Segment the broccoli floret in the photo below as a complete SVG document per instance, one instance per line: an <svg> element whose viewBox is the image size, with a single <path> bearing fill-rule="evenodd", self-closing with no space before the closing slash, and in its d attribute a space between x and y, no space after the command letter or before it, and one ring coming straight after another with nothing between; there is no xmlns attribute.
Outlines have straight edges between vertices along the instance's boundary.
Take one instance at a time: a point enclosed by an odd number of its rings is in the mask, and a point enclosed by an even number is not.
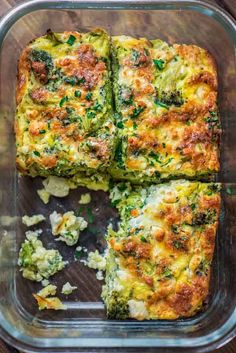
<svg viewBox="0 0 236 353"><path fill-rule="evenodd" d="M30 56L32 62L40 62L44 63L48 71L50 71L53 67L53 63L51 55L47 52L43 50L39 50L33 49Z"/></svg>
<svg viewBox="0 0 236 353"><path fill-rule="evenodd" d="M169 92L162 91L157 93L157 100L166 105L169 106L173 105L178 107L182 105L183 105L184 101L181 92L177 90L173 90L175 91Z"/></svg>
<svg viewBox="0 0 236 353"><path fill-rule="evenodd" d="M195 215L192 222L193 225L197 225L211 224L215 222L217 217L216 210L214 209L212 210L208 210L204 212L201 212Z"/></svg>
<svg viewBox="0 0 236 353"><path fill-rule="evenodd" d="M204 258L200 263L197 269L196 270L196 275L201 276L207 275L209 271L210 266L209 262L207 262Z"/></svg>
<svg viewBox="0 0 236 353"><path fill-rule="evenodd" d="M121 297L120 293L116 291L113 291L112 293L112 297L109 297L109 300L106 301L107 315L109 319L116 319L121 320L125 319L129 317L129 313L128 300L125 298Z"/></svg>
<svg viewBox="0 0 236 353"><path fill-rule="evenodd" d="M208 195L212 195L212 194L220 192L221 188L221 185L218 183L213 183L209 185L208 188L209 192Z"/></svg>
<svg viewBox="0 0 236 353"><path fill-rule="evenodd" d="M51 55L47 52L43 50L39 50L33 49L30 54L31 66L35 76L39 79L40 82L44 84L48 83L48 82L52 75L53 69L53 61Z"/></svg>
<svg viewBox="0 0 236 353"><path fill-rule="evenodd" d="M209 111L209 116L206 117L205 120L208 126L208 128L211 132L212 136L212 142L218 143L220 138L221 130L221 126L219 118L218 113L214 111Z"/></svg>
<svg viewBox="0 0 236 353"><path fill-rule="evenodd" d="M124 142L123 140L119 140L119 142L117 144L115 152L114 160L116 161L119 168L124 168L124 163L123 159L124 153Z"/></svg>
<svg viewBox="0 0 236 353"><path fill-rule="evenodd" d="M40 281L53 275L60 270L64 268L65 264L58 250L52 249L47 250L43 246L42 242L38 239L36 235L29 234L24 242L21 247L19 254L18 264L21 268L22 273L24 278L35 281Z"/></svg>

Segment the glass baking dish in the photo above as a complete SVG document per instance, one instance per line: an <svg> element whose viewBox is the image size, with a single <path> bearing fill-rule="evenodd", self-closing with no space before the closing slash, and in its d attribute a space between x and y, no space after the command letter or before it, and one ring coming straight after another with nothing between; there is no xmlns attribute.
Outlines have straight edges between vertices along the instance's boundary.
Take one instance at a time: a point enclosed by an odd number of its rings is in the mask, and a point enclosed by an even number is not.
<svg viewBox="0 0 236 353"><path fill-rule="evenodd" d="M0 252L0 333L3 339L22 350L29 352L124 352L182 352L184 347L185 351L204 352L221 346L234 337L236 332L236 240L235 236L236 198L233 191L236 178L235 158L236 154L236 69L235 62L236 26L232 19L221 9L203 1L75 1L48 1L32 0L19 5L12 9L0 22L0 43L2 44L0 56L0 134L0 209L1 215ZM17 60L22 49L33 38L44 34L49 27L54 31L75 30L83 32L95 27L103 27L111 34L124 34L154 38L160 38L169 42L193 43L206 48L212 53L217 62L219 77L219 105L222 119L223 131L221 154L221 172L218 178L224 185L222 193L223 203L212 274L211 293L206 310L191 319L171 321L136 322L131 320L125 321L110 321L105 318L104 308L100 298L101 282L97 281L94 271L73 260L75 250L64 246L60 241L53 245L48 223L43 229L42 241L49 246L57 247L66 259L72 262L66 269L55 276L53 282L60 286L68 280L79 287L78 294L70 295L70 301L65 301L68 307L67 311L52 312L48 311L38 312L31 294L39 289L41 285L22 279L18 272L17 259L20 244L24 237L24 230L20 218L24 214L43 213L48 216L53 210L77 209L79 196L86 190L82 188L72 191L66 199L53 199L46 208L38 197L35 191L41 187L41 180L20 177L16 174L13 126L15 103L14 95L16 78ZM92 193L92 208L95 221L92 228L81 237L80 244L87 246L91 250L104 248L104 241L103 237L106 227L111 220L115 222L117 216L115 210L109 207L108 196L101 191Z"/></svg>

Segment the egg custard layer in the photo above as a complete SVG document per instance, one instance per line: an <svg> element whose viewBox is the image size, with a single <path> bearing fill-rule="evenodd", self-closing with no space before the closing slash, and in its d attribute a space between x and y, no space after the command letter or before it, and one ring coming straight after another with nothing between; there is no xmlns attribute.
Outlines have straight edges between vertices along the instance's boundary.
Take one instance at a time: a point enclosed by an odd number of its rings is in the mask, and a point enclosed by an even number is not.
<svg viewBox="0 0 236 353"><path fill-rule="evenodd" d="M55 33L48 31L46 35L33 40L24 50L20 57L18 69L17 102L16 123L15 123L18 169L25 174L46 176L51 174L61 176L73 175L77 172L99 171L103 170L109 165L113 149L114 137L114 130L111 101L110 66L109 56L110 50L110 42L107 33L99 29L85 34L74 32Z"/></svg>
<svg viewBox="0 0 236 353"><path fill-rule="evenodd" d="M179 180L143 188L139 187L133 190L122 183L115 186L111 193L113 203L117 206L121 216L120 229L116 232L110 229L107 237L108 249L106 276L106 283L103 289L103 297L106 305L108 317L114 319L134 318L139 320L148 319L176 319L192 316L203 308L204 302L209 292L210 268L214 251L215 238L220 208L220 185L215 183L205 183Z"/></svg>
<svg viewBox="0 0 236 353"><path fill-rule="evenodd" d="M128 36L114 36L112 40L113 74L116 109L116 125L118 130L119 140L116 150L114 162L110 170L113 177L119 179L126 179L138 183L146 180L154 182L173 177L181 177L194 178L216 173L219 169L219 144L220 126L217 108L217 75L214 60L207 51L197 46L180 44L169 45L161 40L136 39Z"/></svg>

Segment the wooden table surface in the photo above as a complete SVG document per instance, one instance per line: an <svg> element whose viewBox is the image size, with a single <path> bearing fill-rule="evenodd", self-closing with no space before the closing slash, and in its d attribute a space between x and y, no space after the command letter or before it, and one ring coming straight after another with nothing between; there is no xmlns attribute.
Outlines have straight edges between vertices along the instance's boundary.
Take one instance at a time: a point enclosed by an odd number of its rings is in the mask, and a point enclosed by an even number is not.
<svg viewBox="0 0 236 353"><path fill-rule="evenodd" d="M208 2L214 3L223 8L229 13L236 19L236 0L208 0ZM3 15L15 5L19 3L23 1L15 0L0 0L0 17ZM236 353L236 338L233 340L224 347L214 351L210 352L211 353ZM20 352L16 349L10 346L4 342L0 339L0 353L23 353L21 352ZM43 351L40 353L44 353Z"/></svg>

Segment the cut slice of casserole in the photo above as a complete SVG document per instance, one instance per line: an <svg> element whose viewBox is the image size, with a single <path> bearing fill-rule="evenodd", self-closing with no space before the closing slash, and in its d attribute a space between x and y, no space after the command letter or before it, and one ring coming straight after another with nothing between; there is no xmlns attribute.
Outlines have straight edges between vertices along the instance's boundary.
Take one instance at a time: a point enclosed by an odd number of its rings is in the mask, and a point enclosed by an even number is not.
<svg viewBox="0 0 236 353"><path fill-rule="evenodd" d="M126 179L135 182L142 182L143 180L154 181L172 177L194 177L205 176L215 173L219 170L219 144L220 126L217 108L217 75L214 60L207 51L194 45L175 44L172 46L160 40L150 41L144 38L138 39L126 36L114 36L112 40L114 87L116 110L116 124L119 134L119 142L116 149L115 160L111 169L111 173L114 178Z"/></svg>
<svg viewBox="0 0 236 353"><path fill-rule="evenodd" d="M106 305L108 317L114 319L134 318L139 320L148 319L175 319L192 316L202 309L209 292L209 284L211 269L211 264L214 251L215 239L220 209L220 185L215 183L205 183L179 180L143 188L139 187L132 191L126 189L124 183L120 183L113 189L112 194L113 203L117 205L122 219L118 233L110 229L107 236L108 246L106 281L103 291L103 297Z"/></svg>
<svg viewBox="0 0 236 353"><path fill-rule="evenodd" d="M109 59L110 51L109 36L102 30L98 29L85 34L74 32L55 33L48 31L46 35L34 40L24 49L19 60L17 94L17 107L15 128L16 134L17 158L17 164L20 171L25 174L45 176L51 174L61 176L72 175L79 171L99 171L104 169L109 165L113 148L114 129L112 115L110 75L110 63Z"/></svg>

